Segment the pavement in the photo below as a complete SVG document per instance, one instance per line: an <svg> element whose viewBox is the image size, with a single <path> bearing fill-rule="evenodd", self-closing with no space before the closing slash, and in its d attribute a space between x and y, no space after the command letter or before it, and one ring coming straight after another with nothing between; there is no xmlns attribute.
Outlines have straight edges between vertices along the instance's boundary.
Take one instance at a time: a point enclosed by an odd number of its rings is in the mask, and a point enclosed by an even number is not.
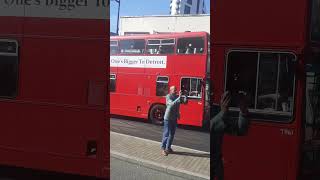
<svg viewBox="0 0 320 180"><path fill-rule="evenodd" d="M155 170L142 166L124 161L114 158L110 157L111 167L111 172L110 179L113 180L185 180L185 178L183 178L172 175Z"/></svg>
<svg viewBox="0 0 320 180"><path fill-rule="evenodd" d="M146 167L155 170L182 178L186 179L195 180L206 180L210 179L210 152L201 151L183 147L173 145L172 148L175 152L166 156L161 155L160 142L155 141L132 136L118 133L114 132L110 132L110 154L112 158Z"/></svg>
<svg viewBox="0 0 320 180"><path fill-rule="evenodd" d="M162 136L163 130L163 126L158 126L147 122L142 119L136 118L122 117L114 118L114 117L110 119L110 131L142 138L160 142ZM179 125L176 131L174 139L174 145L176 145L201 151L210 152L210 132L198 127L189 126L185 126Z"/></svg>

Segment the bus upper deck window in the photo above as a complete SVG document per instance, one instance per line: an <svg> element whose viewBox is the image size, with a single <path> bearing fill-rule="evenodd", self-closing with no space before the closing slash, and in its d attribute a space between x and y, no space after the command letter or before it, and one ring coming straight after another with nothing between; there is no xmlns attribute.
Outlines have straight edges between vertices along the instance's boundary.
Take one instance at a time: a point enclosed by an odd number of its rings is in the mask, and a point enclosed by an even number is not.
<svg viewBox="0 0 320 180"><path fill-rule="evenodd" d="M172 54L174 53L175 39L149 39L147 45L147 53L150 54Z"/></svg>
<svg viewBox="0 0 320 180"><path fill-rule="evenodd" d="M3 98L14 98L17 94L18 71L18 45L16 41L2 40L0 38L0 97Z"/></svg>
<svg viewBox="0 0 320 180"><path fill-rule="evenodd" d="M119 43L120 53L123 54L143 54L145 50L145 40L141 39L136 39L134 40L121 40Z"/></svg>
<svg viewBox="0 0 320 180"><path fill-rule="evenodd" d="M205 48L204 39L203 37L191 37L189 38L182 38L178 39L177 48L177 53L180 54L200 54L204 53L204 46Z"/></svg>
<svg viewBox="0 0 320 180"><path fill-rule="evenodd" d="M112 55L120 53L119 52L118 45L118 41L110 41L110 54Z"/></svg>

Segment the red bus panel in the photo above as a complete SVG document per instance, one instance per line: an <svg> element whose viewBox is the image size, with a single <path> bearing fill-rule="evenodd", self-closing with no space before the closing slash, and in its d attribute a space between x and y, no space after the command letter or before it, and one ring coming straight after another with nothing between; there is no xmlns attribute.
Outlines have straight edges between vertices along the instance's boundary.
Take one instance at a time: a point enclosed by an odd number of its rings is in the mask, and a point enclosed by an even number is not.
<svg viewBox="0 0 320 180"><path fill-rule="evenodd" d="M214 2L212 22L213 26L213 58L211 66L211 75L213 90L213 98L215 103L219 103L221 95L227 88L233 80L227 75L234 73L238 79L246 79L245 83L237 84L248 92L256 92L251 94L252 104L249 108L251 120L248 134L244 136L236 136L226 135L224 139L223 151L226 180L238 179L243 180L266 180L270 179L277 180L295 180L300 178L302 169L305 123L305 97L306 79L305 66L310 48L310 17L311 3L307 1L262 1L246 0L242 1L230 0ZM231 68L229 59L233 59L238 68ZM232 52L248 53L244 56L238 55L231 56ZM232 112L238 113L240 109L232 108ZM260 63L249 66L249 62ZM289 79L285 76L295 77ZM257 53L253 59L253 53ZM237 89L235 82L233 87Z"/></svg>
<svg viewBox="0 0 320 180"><path fill-rule="evenodd" d="M105 178L109 177L109 118L107 90L107 74L105 70L109 68L106 58L108 57L108 50L104 48L107 41L109 25L107 18L107 7L92 1L83 1L83 3L65 4L56 7L52 4L46 4L47 1L30 1L23 4L15 4L19 1L5 1L0 4L0 47L0 58L9 62L11 56L18 59L15 67L11 69L0 69L0 73L10 73L19 75L15 84L10 76L6 79L1 79L0 83L9 83L17 89L11 94L1 94L7 91L0 91L1 130L0 135L0 165L6 165L81 175ZM10 53L11 48L9 41L15 42L17 46L17 53Z"/></svg>
<svg viewBox="0 0 320 180"><path fill-rule="evenodd" d="M188 89L189 95L188 104L181 104L181 119L177 121L180 124L196 126L203 126L205 122L205 114L209 113L204 111L208 99L205 95L205 83L208 75L207 68L208 64L207 43L208 34L204 32L187 32L185 33L175 33L133 36L125 36L111 37L111 50L116 53L111 54L110 63L111 67L110 72L111 73L110 82L114 82L114 89L111 93L111 114L149 119L153 122L153 116L159 117L160 120L163 116L165 108L165 97L168 93L168 87L175 85L179 89ZM193 43L193 52L188 54L182 50L189 41ZM157 54L157 49L160 45L166 48L167 53ZM167 86L166 89L158 93L159 87ZM192 96L191 89L196 95ZM131 42L132 50L129 46ZM138 48L140 42L141 46Z"/></svg>

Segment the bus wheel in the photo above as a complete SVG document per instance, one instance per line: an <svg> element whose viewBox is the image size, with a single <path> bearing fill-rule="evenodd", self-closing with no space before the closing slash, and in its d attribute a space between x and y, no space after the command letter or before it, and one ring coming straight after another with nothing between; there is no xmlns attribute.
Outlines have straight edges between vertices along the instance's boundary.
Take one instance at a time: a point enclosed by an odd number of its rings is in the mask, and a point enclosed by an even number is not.
<svg viewBox="0 0 320 180"><path fill-rule="evenodd" d="M156 105L151 108L149 118L152 123L158 125L163 125L163 122L165 110L166 109L164 105Z"/></svg>

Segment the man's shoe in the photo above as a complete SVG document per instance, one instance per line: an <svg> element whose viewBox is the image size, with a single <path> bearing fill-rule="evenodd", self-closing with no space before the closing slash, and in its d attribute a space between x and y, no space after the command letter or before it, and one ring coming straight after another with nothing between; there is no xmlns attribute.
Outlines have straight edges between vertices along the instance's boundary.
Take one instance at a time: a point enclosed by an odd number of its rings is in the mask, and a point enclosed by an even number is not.
<svg viewBox="0 0 320 180"><path fill-rule="evenodd" d="M162 150L162 153L160 153L164 156L168 156L168 152L166 150Z"/></svg>
<svg viewBox="0 0 320 180"><path fill-rule="evenodd" d="M169 150L168 148L168 153L174 153L174 151L170 148Z"/></svg>

